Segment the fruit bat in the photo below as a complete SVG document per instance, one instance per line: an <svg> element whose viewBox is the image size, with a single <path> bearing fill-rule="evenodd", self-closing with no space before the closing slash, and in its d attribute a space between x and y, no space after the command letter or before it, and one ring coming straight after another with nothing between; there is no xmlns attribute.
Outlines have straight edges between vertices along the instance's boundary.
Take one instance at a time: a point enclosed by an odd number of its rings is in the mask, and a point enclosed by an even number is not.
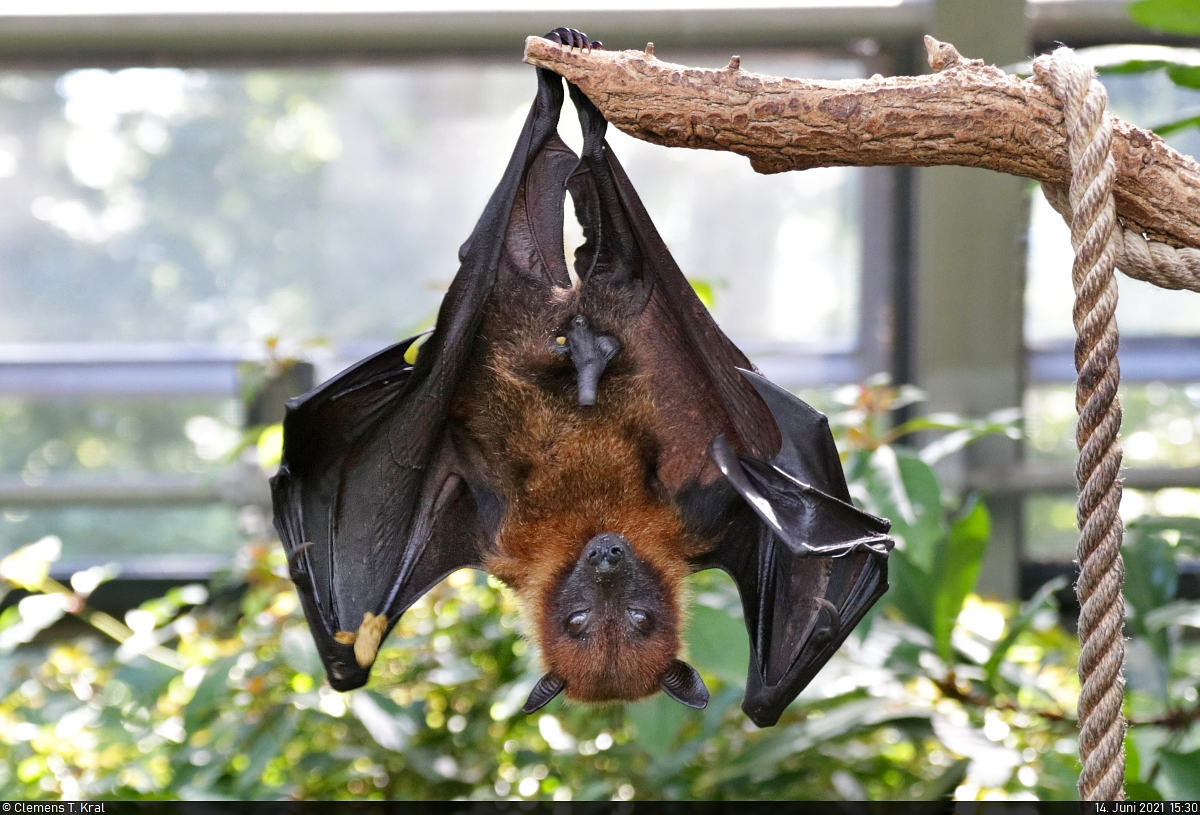
<svg viewBox="0 0 1200 815"><path fill-rule="evenodd" d="M638 699L660 690L691 707L704 707L709 695L696 670L681 659L686 575L716 567L734 577L751 643L744 711L760 726L772 725L885 590L889 523L853 507L826 417L762 377L717 326L672 259L605 138L605 119L580 91L570 85L585 140L579 157L556 134L564 92L559 76L538 68L538 93L504 175L459 256L461 266L413 363L408 360L417 338L409 338L362 361L287 405L282 463L272 482L274 517L299 595L332 687L345 691L365 684L380 642L406 609L450 572L466 567L487 570L515 591L546 670L523 709L532 713L560 693L582 702ZM569 193L585 235L570 274L564 254L564 197ZM600 47L577 32L560 29L548 36L570 46Z"/></svg>

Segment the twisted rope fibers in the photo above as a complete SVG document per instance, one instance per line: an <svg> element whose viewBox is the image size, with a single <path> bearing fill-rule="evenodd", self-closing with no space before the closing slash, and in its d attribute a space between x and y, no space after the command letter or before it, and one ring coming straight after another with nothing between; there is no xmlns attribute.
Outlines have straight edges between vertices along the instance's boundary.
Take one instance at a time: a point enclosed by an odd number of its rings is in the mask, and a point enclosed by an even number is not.
<svg viewBox="0 0 1200 815"><path fill-rule="evenodd" d="M1067 197L1075 258L1072 274L1076 297L1073 315L1076 330L1075 361L1078 377L1075 403L1079 414L1076 436L1079 456L1076 474L1080 490L1077 508L1080 575L1076 588L1081 606L1079 625L1081 694L1079 704L1081 773L1078 786L1083 800L1123 800L1124 761L1123 742L1126 724L1121 711L1123 696L1123 561L1120 554L1123 526L1118 510L1122 491L1119 470L1121 464L1118 341L1116 320L1117 285L1113 270L1120 261L1125 272L1161 285L1155 276L1168 281L1166 288L1197 288L1200 282L1200 252L1171 250L1172 256L1158 266L1155 252L1142 237L1117 227L1112 188L1116 172L1111 153L1112 123L1106 114L1107 94L1089 67L1077 60L1069 48L1061 48L1034 61L1034 73L1063 105L1073 175ZM1051 204L1063 205L1061 189L1046 191Z"/></svg>

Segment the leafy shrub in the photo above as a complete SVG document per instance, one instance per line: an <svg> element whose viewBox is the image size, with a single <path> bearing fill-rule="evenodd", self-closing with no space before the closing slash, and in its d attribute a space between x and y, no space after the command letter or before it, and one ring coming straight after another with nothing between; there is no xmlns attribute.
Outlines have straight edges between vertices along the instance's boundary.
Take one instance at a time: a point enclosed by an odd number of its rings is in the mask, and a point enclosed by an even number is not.
<svg viewBox="0 0 1200 815"><path fill-rule="evenodd" d="M1060 623L1051 582L1023 605L986 602L973 594L991 523L983 503L944 495L931 463L986 432L1014 432L1012 415L974 422L937 416L885 432L887 412L915 395L877 383L840 394L849 409L837 419L853 493L869 510L893 518L900 547L892 554L891 591L775 727L757 731L739 710L748 646L733 582L716 571L693 576L694 611L689 624L690 657L713 692L707 710L691 711L661 695L630 705L584 707L557 702L533 717L518 711L540 672L519 633L520 621L510 597L491 579L466 570L452 575L407 613L384 645L369 687L344 694L329 689L275 541L248 544L233 570L210 585L178 588L116 620L88 607L87 596L112 571L79 572L67 588L46 577L57 552L53 538L30 545L0 561L1 585L32 592L0 616L0 648L9 653L0 686L0 796L8 798L634 798L1072 798L1077 777L1075 639ZM1197 608L1175 598L1176 556L1193 548L1200 530L1174 521L1141 524L1128 556L1134 639L1129 652L1154 654L1148 680L1131 672L1129 709L1154 723L1132 730L1129 779L1136 796L1187 795L1200 771L1195 695L1200 656L1179 632L1197 624ZM65 613L81 617L96 633L22 646ZM921 451L895 442L903 433L936 427L950 433Z"/></svg>

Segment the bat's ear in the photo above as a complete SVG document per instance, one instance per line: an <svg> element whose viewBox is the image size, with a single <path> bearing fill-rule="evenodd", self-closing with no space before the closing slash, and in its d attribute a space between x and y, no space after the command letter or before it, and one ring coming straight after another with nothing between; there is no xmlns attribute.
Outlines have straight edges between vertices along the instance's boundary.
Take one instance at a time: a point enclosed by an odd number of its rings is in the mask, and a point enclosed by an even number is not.
<svg viewBox="0 0 1200 815"><path fill-rule="evenodd" d="M700 709L706 708L709 698L709 692L695 669L683 661L675 659L659 681L660 688L671 698L689 707Z"/></svg>
<svg viewBox="0 0 1200 815"><path fill-rule="evenodd" d="M522 709L523 713L530 714L542 708L563 691L566 685L565 681L553 673L546 673L534 687Z"/></svg>

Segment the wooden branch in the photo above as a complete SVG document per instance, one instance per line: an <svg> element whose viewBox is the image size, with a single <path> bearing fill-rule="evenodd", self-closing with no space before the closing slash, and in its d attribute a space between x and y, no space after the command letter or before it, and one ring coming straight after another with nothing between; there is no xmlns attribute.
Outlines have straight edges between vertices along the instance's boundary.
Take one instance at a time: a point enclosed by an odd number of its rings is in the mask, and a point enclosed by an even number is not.
<svg viewBox="0 0 1200 815"><path fill-rule="evenodd" d="M736 56L724 70L692 68L657 61L649 44L646 52L574 51L537 36L526 41L525 61L554 71L578 86L616 127L635 137L661 145L731 151L748 157L756 172L770 173L824 166L911 165L959 165L985 168L1066 187L1069 183L1069 162L1061 106L1039 81L1011 76L978 60L964 60L952 46L926 37L932 75L833 81L770 77L742 71ZM1118 119L1115 123L1112 149L1118 170L1115 193L1118 216L1125 227L1172 245L1200 248L1200 164L1166 145L1160 137Z"/></svg>

